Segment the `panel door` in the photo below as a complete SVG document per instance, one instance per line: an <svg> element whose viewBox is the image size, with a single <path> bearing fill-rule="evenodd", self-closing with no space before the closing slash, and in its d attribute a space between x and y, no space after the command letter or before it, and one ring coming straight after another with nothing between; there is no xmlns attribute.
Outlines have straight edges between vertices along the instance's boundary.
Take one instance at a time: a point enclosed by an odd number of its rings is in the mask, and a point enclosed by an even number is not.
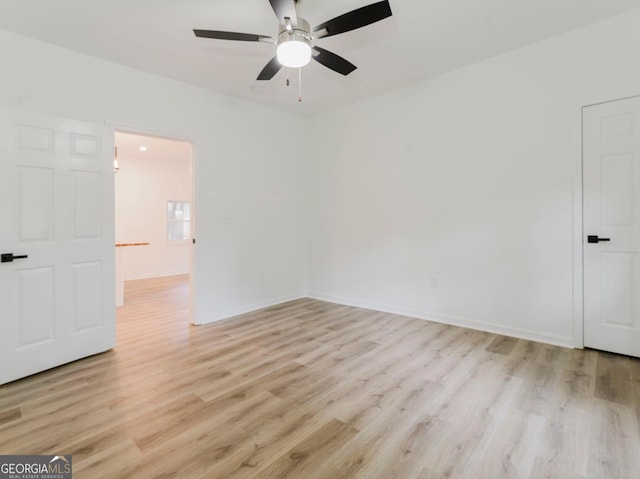
<svg viewBox="0 0 640 479"><path fill-rule="evenodd" d="M583 112L583 171L584 193L584 338L585 346L618 353L640 357L640 260L638 256L640 242L640 97L586 107Z"/></svg>
<svg viewBox="0 0 640 479"><path fill-rule="evenodd" d="M0 107L0 204L2 208L0 223L0 253L29 257L0 262L0 384L110 349L115 343L114 257L113 140L106 127L56 118Z"/></svg>

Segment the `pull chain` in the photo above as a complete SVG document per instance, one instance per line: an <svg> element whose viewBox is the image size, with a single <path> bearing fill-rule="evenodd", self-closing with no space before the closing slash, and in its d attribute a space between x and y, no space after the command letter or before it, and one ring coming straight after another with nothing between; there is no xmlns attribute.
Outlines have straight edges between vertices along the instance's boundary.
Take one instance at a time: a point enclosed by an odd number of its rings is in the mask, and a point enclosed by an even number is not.
<svg viewBox="0 0 640 479"><path fill-rule="evenodd" d="M290 86L289 73L289 68L287 68L286 71L286 85L287 87Z"/></svg>
<svg viewBox="0 0 640 479"><path fill-rule="evenodd" d="M299 68L299 96L298 101L299 103L302 102L302 68Z"/></svg>

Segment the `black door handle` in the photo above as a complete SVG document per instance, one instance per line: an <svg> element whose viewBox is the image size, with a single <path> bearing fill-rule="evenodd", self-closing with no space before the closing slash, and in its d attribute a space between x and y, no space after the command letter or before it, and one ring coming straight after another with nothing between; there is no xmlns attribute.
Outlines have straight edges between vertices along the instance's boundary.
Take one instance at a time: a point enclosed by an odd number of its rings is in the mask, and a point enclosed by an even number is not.
<svg viewBox="0 0 640 479"><path fill-rule="evenodd" d="M596 235L588 235L587 239L588 243L591 243L608 242L612 240L609 238L601 238Z"/></svg>
<svg viewBox="0 0 640 479"><path fill-rule="evenodd" d="M7 254L1 254L0 257L0 262L3 263L12 262L16 259L24 259L28 258L28 255L18 255L14 256L12 252Z"/></svg>

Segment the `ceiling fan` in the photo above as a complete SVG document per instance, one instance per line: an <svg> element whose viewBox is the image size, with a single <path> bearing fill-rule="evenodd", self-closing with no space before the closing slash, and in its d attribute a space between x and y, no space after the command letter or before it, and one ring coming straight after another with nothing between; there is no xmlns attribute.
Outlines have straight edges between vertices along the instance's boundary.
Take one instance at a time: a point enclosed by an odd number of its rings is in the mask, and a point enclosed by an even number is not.
<svg viewBox="0 0 640 479"><path fill-rule="evenodd" d="M297 5L302 0L268 0L279 21L277 41L267 36L234 32L194 29L194 34L198 37L215 39L273 43L277 44L277 55L271 59L259 74L256 80L271 80L283 66L289 68L301 68L307 64L313 59L328 68L345 76L354 71L357 67L345 59L334 53L313 44L315 40L351 31L366 26L384 19L392 15L388 0L381 1L356 9L325 22L312 29L309 23L303 18L297 15Z"/></svg>

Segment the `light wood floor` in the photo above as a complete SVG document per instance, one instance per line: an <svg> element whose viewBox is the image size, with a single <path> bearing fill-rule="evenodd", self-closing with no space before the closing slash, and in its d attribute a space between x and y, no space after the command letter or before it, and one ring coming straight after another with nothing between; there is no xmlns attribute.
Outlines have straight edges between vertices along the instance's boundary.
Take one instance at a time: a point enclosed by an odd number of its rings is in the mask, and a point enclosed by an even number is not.
<svg viewBox="0 0 640 479"><path fill-rule="evenodd" d="M300 300L208 326L194 327L187 323L185 276L128 283L125 306L118 311L118 345L115 350L0 387L0 454L73 454L74 478L235 478L366 479L634 478L640 477L640 361L610 354L566 349L392 315L311 300Z"/></svg>

